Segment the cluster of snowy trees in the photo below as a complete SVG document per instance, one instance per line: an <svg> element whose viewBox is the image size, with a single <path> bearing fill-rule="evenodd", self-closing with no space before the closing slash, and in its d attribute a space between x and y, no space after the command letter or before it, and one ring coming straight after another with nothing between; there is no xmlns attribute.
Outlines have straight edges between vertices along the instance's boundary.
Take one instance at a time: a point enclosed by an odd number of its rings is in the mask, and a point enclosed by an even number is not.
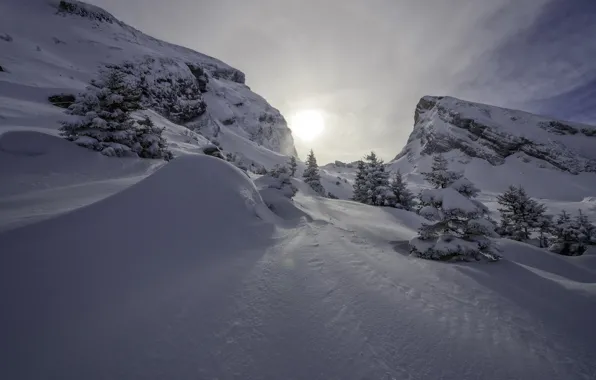
<svg viewBox="0 0 596 380"><path fill-rule="evenodd" d="M498 231L502 236L521 241L530 241L533 234L537 235L539 246L564 255L582 255L586 250L588 245L596 244L596 226L590 222L586 215L579 210L578 214L573 217L564 210L556 216L546 214L546 207L529 196L523 187L510 186L505 192L497 197L501 221Z"/></svg>
<svg viewBox="0 0 596 380"><path fill-rule="evenodd" d="M321 178L317 161L312 148L306 159L306 167L302 176L303 181L307 184L319 195L325 197L337 199L337 197L331 193L326 191L321 182ZM277 178L290 179L296 175L297 167L297 162L296 157L291 156L287 164L282 166L277 165L274 169L264 174Z"/></svg>
<svg viewBox="0 0 596 380"><path fill-rule="evenodd" d="M156 127L152 121L147 117L143 120L136 120L131 117L131 112L141 108L140 102L141 92L134 82L130 83L120 71L109 68L101 71L98 79L92 80L86 91L78 96L67 112L80 117L73 121L62 122L61 134L67 139L87 148L98 151L107 156L128 156L169 160L173 157L162 134L164 129Z"/></svg>
<svg viewBox="0 0 596 380"><path fill-rule="evenodd" d="M420 207L418 212L429 221L422 224L418 235L410 241L411 252L419 257L438 260L476 260L485 259L489 261L496 261L501 258L492 239L499 236L496 232L496 224L489 218L487 207L475 199L479 191L474 185L460 173L449 170L447 161L442 155L438 155L433 158L431 171L423 174L425 178L434 188L420 191Z"/></svg>
<svg viewBox="0 0 596 380"><path fill-rule="evenodd" d="M375 153L373 151L362 160L357 162L357 171L353 188L353 200L365 204L377 206L384 206L400 208L407 210L412 210L416 205L414 194L408 189L402 175L399 171L391 176L387 170L383 161L379 159Z"/></svg>
<svg viewBox="0 0 596 380"><path fill-rule="evenodd" d="M422 224L418 235L410 241L411 253L423 258L442 260L474 260L485 259L496 262L500 257L493 239L502 236L521 241L529 241L536 235L540 247L549 248L550 251L565 255L582 255L586 250L587 245L596 244L596 227L581 211L573 218L565 210L555 218L546 214L546 207L530 197L522 187L511 186L502 194L497 197L501 221L499 225L490 218L487 207L475 199L479 191L463 174L449 170L447 161L441 154L433 157L431 171L423 174L426 180L434 188L422 190L419 196L418 213L429 221Z"/></svg>

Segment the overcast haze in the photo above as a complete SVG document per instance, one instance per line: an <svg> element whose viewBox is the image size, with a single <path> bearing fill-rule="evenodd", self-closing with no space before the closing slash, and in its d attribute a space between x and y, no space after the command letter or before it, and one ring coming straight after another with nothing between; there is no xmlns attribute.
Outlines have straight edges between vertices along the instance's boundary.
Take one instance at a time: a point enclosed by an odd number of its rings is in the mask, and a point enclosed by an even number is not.
<svg viewBox="0 0 596 380"><path fill-rule="evenodd" d="M323 135L308 144L295 139L301 159L312 146L321 162L335 160L352 161L374 148L386 160L393 158L403 146L412 128L415 105L422 95L451 95L472 100L542 112L577 120L591 121L595 107L596 72L594 66L596 51L596 1L591 0L307 0L91 0L122 20L150 35L197 50L220 59L246 73L248 85L281 111L289 121L296 110L316 108L325 112L327 127Z"/></svg>

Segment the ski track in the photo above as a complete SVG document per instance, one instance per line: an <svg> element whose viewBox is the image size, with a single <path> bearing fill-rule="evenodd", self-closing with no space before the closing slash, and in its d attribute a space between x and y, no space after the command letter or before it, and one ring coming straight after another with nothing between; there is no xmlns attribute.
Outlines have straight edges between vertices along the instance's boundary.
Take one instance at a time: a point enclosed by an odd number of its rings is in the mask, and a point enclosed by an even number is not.
<svg viewBox="0 0 596 380"><path fill-rule="evenodd" d="M563 378L556 365L557 353L551 350L542 330L527 316L517 310L501 309L484 299L482 291L466 292L456 286L445 289L441 278L424 269L426 264L408 258L391 256L368 244L355 233L348 234L326 222L313 222L287 232L265 255L246 278L241 290L233 297L235 306L215 334L218 342L209 362L219 364L203 368L200 372L207 379L429 379L441 372L441 379L493 378L508 379L524 379L530 374L540 379ZM407 280L412 280L411 270L421 271L414 285L387 275L383 269L386 265L399 267ZM424 330L428 336L417 335ZM297 368L296 360L303 365Z"/></svg>

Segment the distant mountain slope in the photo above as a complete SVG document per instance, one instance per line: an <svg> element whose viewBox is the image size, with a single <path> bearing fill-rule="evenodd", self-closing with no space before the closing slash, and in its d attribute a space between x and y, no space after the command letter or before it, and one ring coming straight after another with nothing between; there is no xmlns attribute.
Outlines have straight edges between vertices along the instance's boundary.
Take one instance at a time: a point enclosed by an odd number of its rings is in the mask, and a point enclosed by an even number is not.
<svg viewBox="0 0 596 380"><path fill-rule="evenodd" d="M512 156L524 161L533 160L540 166L567 171L573 174L584 172L596 172L596 128L586 125L561 121L520 111L507 109L476 103L469 102L450 97L432 97L428 96L421 99L416 108L414 129L405 147L397 158L405 155L442 153L457 150L470 157L481 158L493 165L503 165L508 157Z"/></svg>
<svg viewBox="0 0 596 380"><path fill-rule="evenodd" d="M424 184L420 173L429 170L432 155L442 153L447 157L453 169L464 171L466 176L480 187L489 198L513 184L524 186L532 196L543 198L549 203L563 201L580 202L596 193L596 128L588 125L562 121L543 116L466 101L450 97L425 96L420 100L414 113L414 127L407 144L390 164L391 168L407 174L411 182Z"/></svg>
<svg viewBox="0 0 596 380"><path fill-rule="evenodd" d="M104 65L121 65L127 61L133 64L135 69L144 70L147 77L154 77L158 83L169 80L195 81L200 92L195 95L205 103L189 120L177 121L199 129L207 138L216 139L221 132L229 131L275 152L296 155L291 133L282 115L246 85L244 73L218 60L192 50L155 39L123 23L104 10L78 1L6 0L0 4L0 121L0 132L18 127L47 129L51 132L59 127L58 121L66 117L60 108L51 105L46 98L59 93L75 94L83 89Z"/></svg>

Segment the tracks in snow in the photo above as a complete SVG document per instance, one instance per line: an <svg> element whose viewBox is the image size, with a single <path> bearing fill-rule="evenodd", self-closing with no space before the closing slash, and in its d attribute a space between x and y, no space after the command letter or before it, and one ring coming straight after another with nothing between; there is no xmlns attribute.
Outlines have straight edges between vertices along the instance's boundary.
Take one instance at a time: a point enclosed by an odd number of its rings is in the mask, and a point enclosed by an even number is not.
<svg viewBox="0 0 596 380"><path fill-rule="evenodd" d="M445 266L437 271L436 265L396 255L389 246L380 248L372 246L354 232L347 232L324 222L313 222L288 231L247 274L241 291L234 296L234 305L222 327L215 333L219 343L211 359L218 363L219 374L208 374L221 379L304 379L410 379L437 378L438 373L445 379L478 378L489 376L496 378L523 378L531 374L546 378L555 378L556 369L548 363L552 353L540 344L543 338L524 316L515 316L508 310L498 310L481 290L462 289L465 284L452 283L448 277L453 270Z"/></svg>

